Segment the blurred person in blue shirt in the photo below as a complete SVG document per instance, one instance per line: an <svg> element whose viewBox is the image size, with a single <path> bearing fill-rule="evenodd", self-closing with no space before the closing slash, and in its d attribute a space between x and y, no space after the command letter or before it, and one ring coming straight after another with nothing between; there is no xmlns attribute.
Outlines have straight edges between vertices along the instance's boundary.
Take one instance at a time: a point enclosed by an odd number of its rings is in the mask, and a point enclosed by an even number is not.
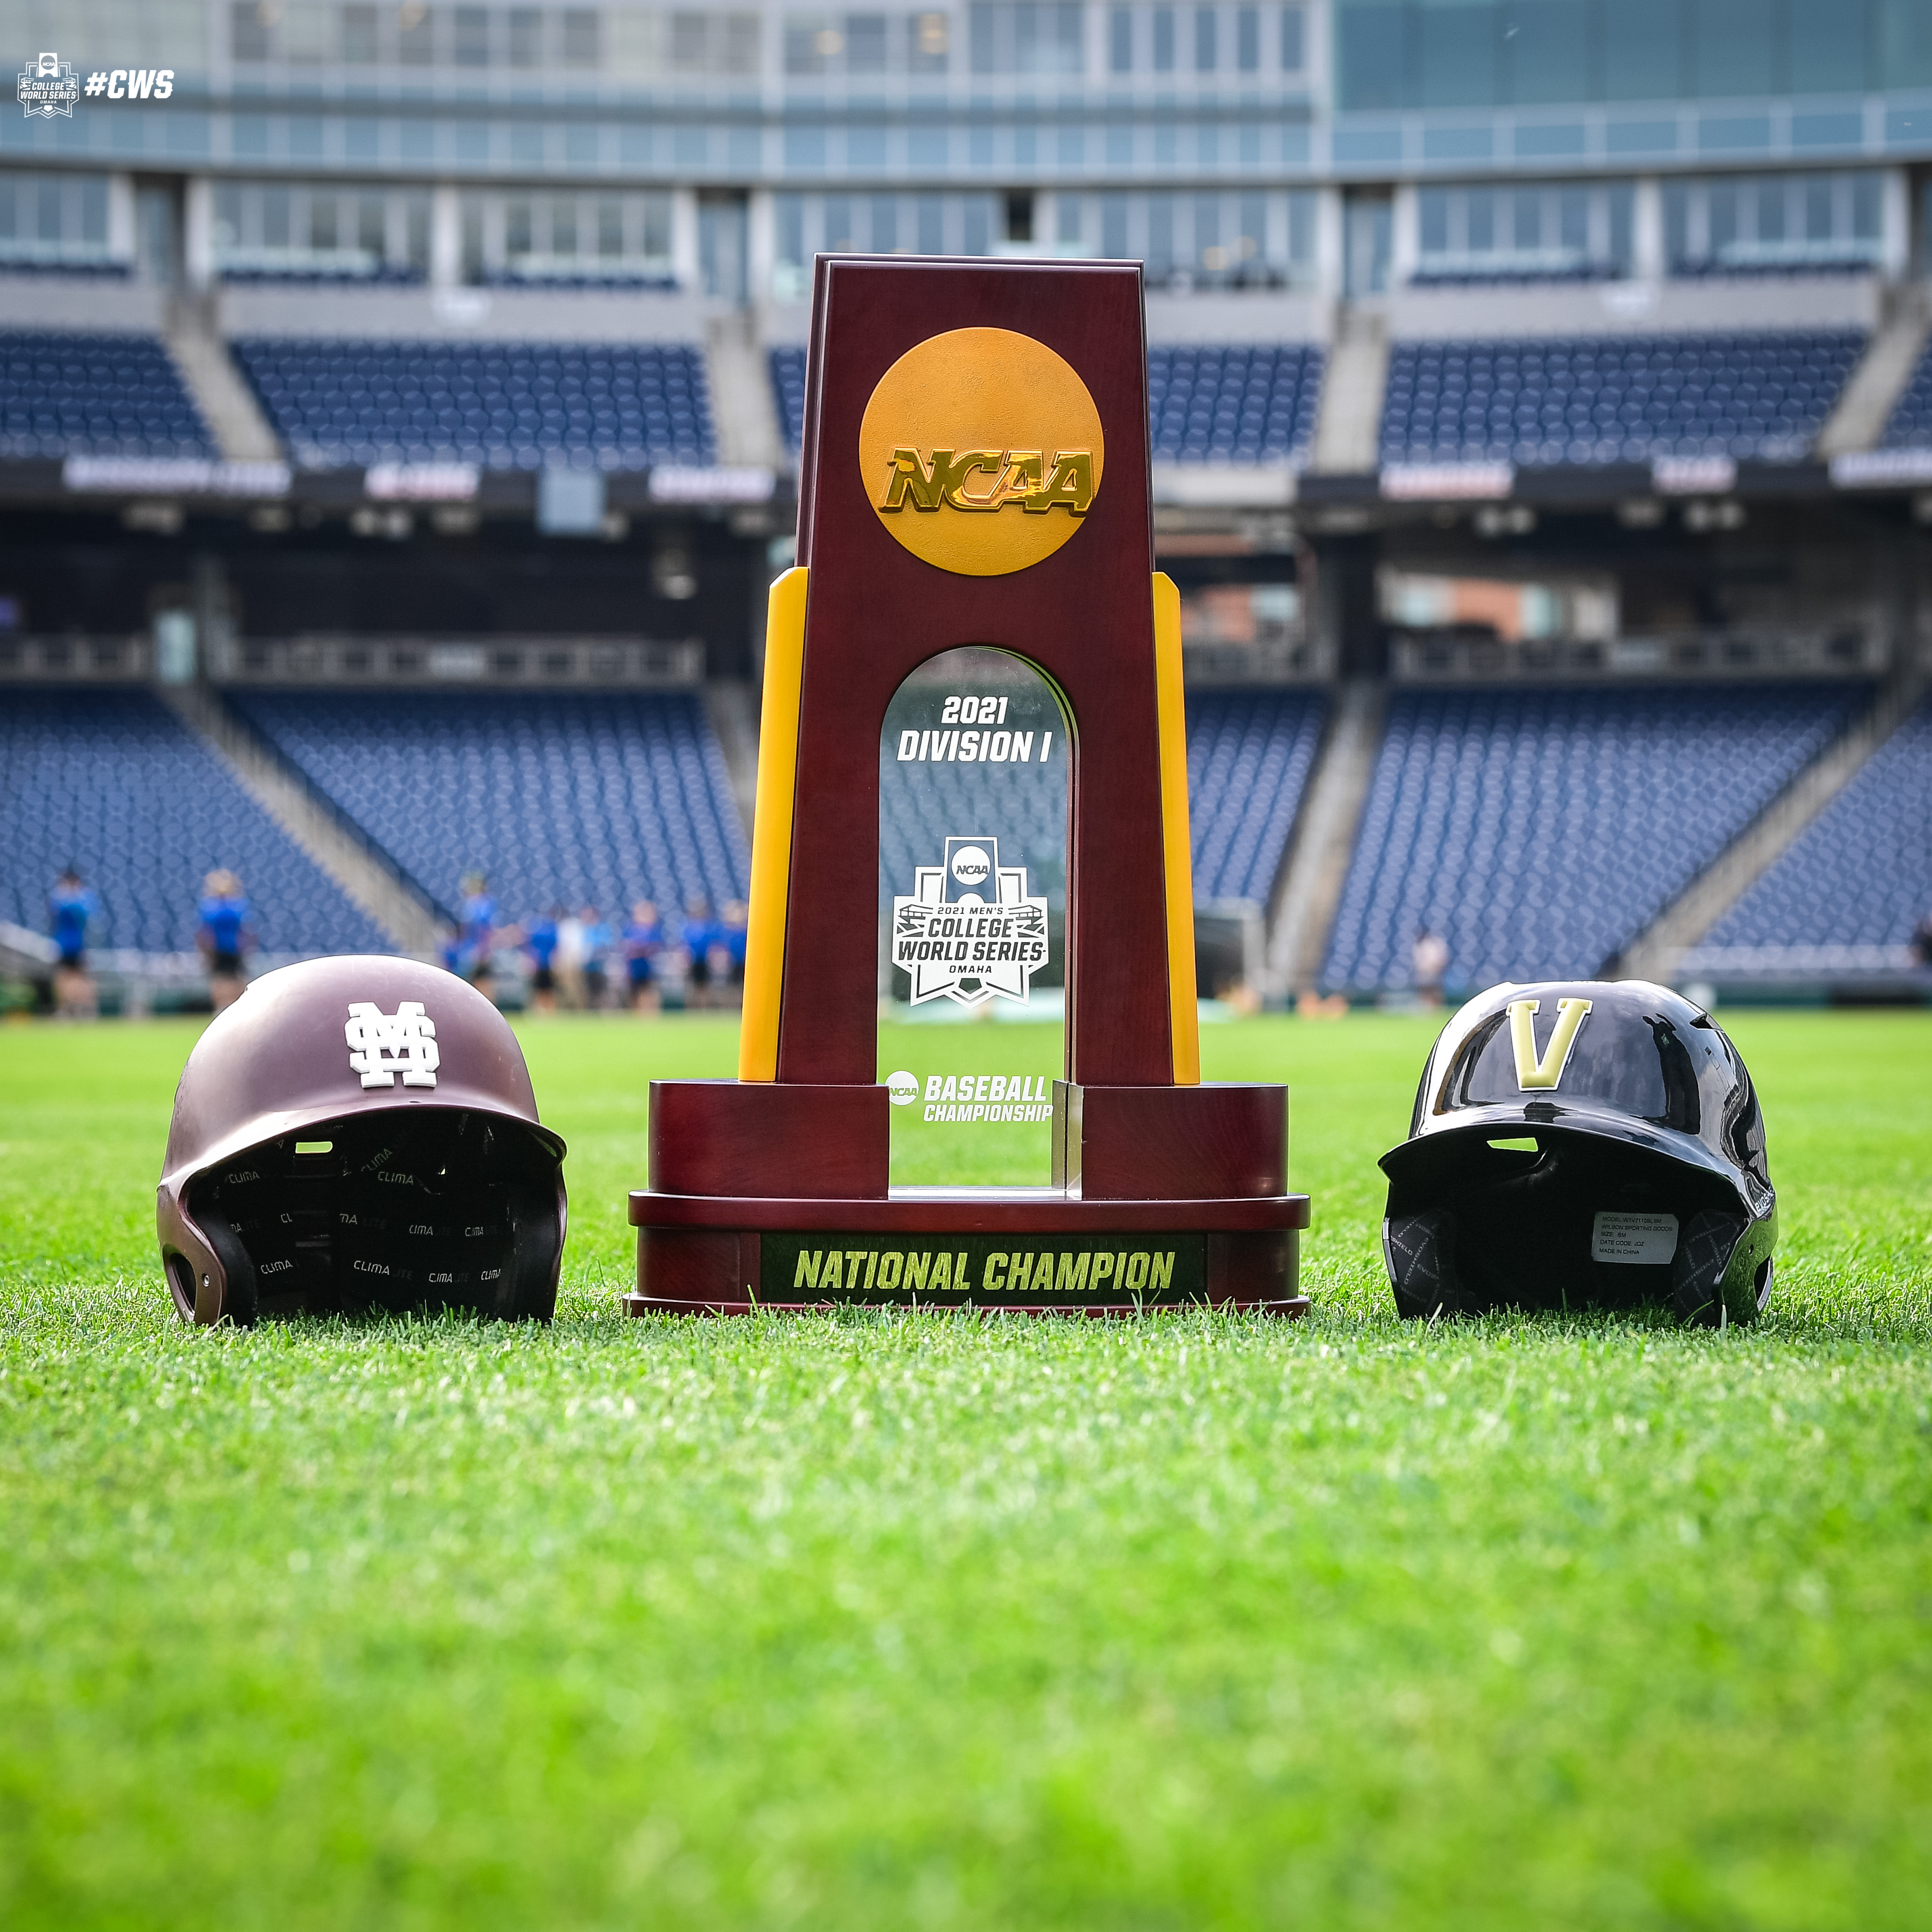
<svg viewBox="0 0 1932 1932"><path fill-rule="evenodd" d="M694 1008L708 1006L713 976L712 954L717 931L712 917L710 902L703 895L693 895L687 902L686 914L680 935L682 950L686 958L691 1004Z"/></svg>
<svg viewBox="0 0 1932 1932"><path fill-rule="evenodd" d="M744 902L734 899L726 904L721 932L722 944L730 985L739 990L737 996L741 999L745 972L748 936L748 908Z"/></svg>
<svg viewBox="0 0 1932 1932"><path fill-rule="evenodd" d="M554 1014L556 1006L555 961L559 941L559 922L564 909L554 904L545 916L529 922L525 928L524 944L532 962L532 1004L536 1011Z"/></svg>
<svg viewBox="0 0 1932 1932"><path fill-rule="evenodd" d="M88 925L101 908L98 896L86 885L77 868L71 864L64 870L50 893L48 900L52 936L58 951L53 980L56 1011L64 1018L93 1017L98 1009L97 992L85 957Z"/></svg>
<svg viewBox="0 0 1932 1932"><path fill-rule="evenodd" d="M656 1012L659 1003L656 983L656 959L662 944L662 926L655 903L641 899L632 906L631 920L622 935L628 981L628 1004L633 1011Z"/></svg>
<svg viewBox="0 0 1932 1932"><path fill-rule="evenodd" d="M208 963L214 1010L218 1014L233 1003L244 989L244 954L253 944L254 935L247 922L250 908L238 876L227 868L217 868L206 874L197 908L199 922L196 943Z"/></svg>
<svg viewBox="0 0 1932 1932"><path fill-rule="evenodd" d="M613 940L612 929L596 906L586 904L579 914L582 930L583 961L582 964L586 1008L592 1011L602 1010L605 1004L608 994L609 962Z"/></svg>
<svg viewBox="0 0 1932 1932"><path fill-rule="evenodd" d="M460 969L462 974L488 995L496 921L497 903L488 891L486 876L479 871L465 874L461 884Z"/></svg>

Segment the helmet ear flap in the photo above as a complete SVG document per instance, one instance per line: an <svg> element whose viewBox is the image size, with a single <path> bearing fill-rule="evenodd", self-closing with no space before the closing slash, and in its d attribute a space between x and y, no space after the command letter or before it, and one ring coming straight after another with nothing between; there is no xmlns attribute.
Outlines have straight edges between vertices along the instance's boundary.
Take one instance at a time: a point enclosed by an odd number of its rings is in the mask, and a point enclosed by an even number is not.
<svg viewBox="0 0 1932 1932"><path fill-rule="evenodd" d="M218 1213L208 1213L200 1226L204 1237L221 1267L226 1283L219 1313L242 1327L253 1327L259 1313L259 1284L255 1264L241 1238Z"/></svg>
<svg viewBox="0 0 1932 1932"><path fill-rule="evenodd" d="M1406 1318L1427 1319L1439 1313L1460 1312L1460 1283L1455 1260L1455 1223L1445 1211L1434 1210L1385 1218L1383 1228L1384 1258L1400 1314Z"/></svg>
<svg viewBox="0 0 1932 1932"><path fill-rule="evenodd" d="M1722 1319L1726 1276L1733 1254L1747 1229L1744 1217L1706 1209L1693 1215L1682 1228L1671 1264L1672 1300L1679 1319L1688 1323L1716 1327Z"/></svg>

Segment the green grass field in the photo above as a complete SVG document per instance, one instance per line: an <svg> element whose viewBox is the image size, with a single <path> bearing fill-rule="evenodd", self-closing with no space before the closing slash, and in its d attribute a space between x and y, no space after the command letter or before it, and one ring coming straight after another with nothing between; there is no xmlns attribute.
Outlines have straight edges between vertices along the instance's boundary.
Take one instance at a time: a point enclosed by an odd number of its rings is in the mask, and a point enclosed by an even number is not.
<svg viewBox="0 0 1932 1932"><path fill-rule="evenodd" d="M928 1316L628 1322L615 1312L632 1263L623 1194L642 1180L649 1077L730 1070L734 1034L722 1022L552 1021L523 1029L544 1114L569 1138L572 1227L560 1318L546 1330L380 1321L191 1333L174 1322L153 1252L152 1193L187 1025L0 1030L0 1911L7 1927L1617 1928L1902 1928L1932 1924L1932 1016L1743 1014L1732 1029L1763 1093L1784 1228L1773 1316L1722 1334L1608 1319L1399 1324L1380 1276L1377 1156L1402 1131L1430 1027L1405 1018L1258 1022L1204 1031L1208 1074L1292 1082L1293 1179L1316 1197L1301 1324L1190 1314L1110 1325ZM887 1040L884 1066L1033 1066L1021 1029L924 1028Z"/></svg>

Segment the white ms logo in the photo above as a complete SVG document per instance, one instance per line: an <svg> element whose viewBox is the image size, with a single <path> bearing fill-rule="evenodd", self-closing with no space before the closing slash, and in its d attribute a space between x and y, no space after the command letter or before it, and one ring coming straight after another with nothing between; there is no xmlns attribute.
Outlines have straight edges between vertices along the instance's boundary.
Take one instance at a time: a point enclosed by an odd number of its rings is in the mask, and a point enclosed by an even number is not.
<svg viewBox="0 0 1932 1932"><path fill-rule="evenodd" d="M350 1005L345 1030L351 1070L359 1076L364 1088L393 1088L398 1072L405 1087L434 1088L440 1059L434 1025L420 1002L402 1002L393 1017L384 1015L374 1002L357 1002Z"/></svg>

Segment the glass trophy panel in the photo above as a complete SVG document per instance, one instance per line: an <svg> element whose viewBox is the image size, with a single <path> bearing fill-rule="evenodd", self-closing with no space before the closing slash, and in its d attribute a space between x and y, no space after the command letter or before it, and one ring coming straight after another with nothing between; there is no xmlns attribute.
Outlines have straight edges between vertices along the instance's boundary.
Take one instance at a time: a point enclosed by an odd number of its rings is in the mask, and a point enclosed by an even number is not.
<svg viewBox="0 0 1932 1932"><path fill-rule="evenodd" d="M892 1088L892 1180L897 1185L1046 1184L1050 1178L1052 1082L1064 1072L1065 913L1070 805L1067 721L1054 687L1027 662L1002 652L973 648L947 652L928 662L902 683L886 712L880 743L880 1078Z"/></svg>

